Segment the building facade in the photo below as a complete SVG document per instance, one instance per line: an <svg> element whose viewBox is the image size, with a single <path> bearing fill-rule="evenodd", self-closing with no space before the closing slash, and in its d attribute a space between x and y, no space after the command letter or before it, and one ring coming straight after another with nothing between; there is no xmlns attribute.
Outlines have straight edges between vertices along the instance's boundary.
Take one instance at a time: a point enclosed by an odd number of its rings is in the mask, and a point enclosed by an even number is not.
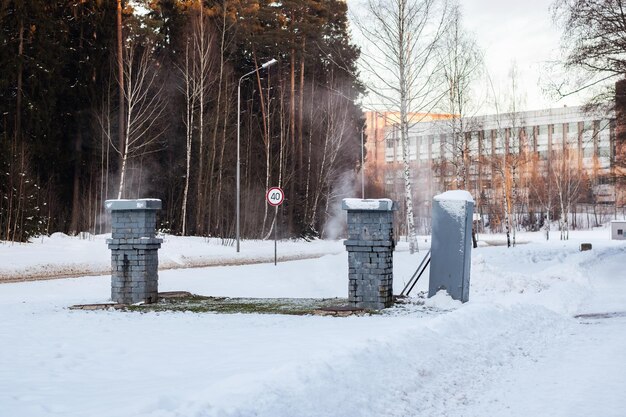
<svg viewBox="0 0 626 417"><path fill-rule="evenodd" d="M365 175L367 179L366 185L367 189L366 196L371 197L384 197L384 193L386 188L384 175L387 169L387 153L386 148L388 135L394 133L394 126L397 126L400 120L400 112L376 111L365 111L366 123L366 128L365 133L367 140L365 143L366 152ZM448 119L453 116L448 114L430 113L410 113L410 119L411 123L423 123L435 120L441 120Z"/></svg>
<svg viewBox="0 0 626 417"><path fill-rule="evenodd" d="M476 211L484 223L500 231L506 212L517 216L516 222L532 229L540 227L546 217L557 218L561 212L575 213L586 205L596 208L623 206L626 200L623 189L616 180L621 169L616 162L621 149L616 143L616 119L614 113L605 111L585 112L581 107L565 107L543 110L463 118L444 115L414 124L409 131L409 152L412 169L416 224L419 232L430 232L430 202L434 195L450 189L467 189L476 199ZM367 161L366 168L368 179L382 181L382 194L398 201L402 200L404 185L401 168L403 152L398 123L390 123L374 136L376 144L376 159Z"/></svg>

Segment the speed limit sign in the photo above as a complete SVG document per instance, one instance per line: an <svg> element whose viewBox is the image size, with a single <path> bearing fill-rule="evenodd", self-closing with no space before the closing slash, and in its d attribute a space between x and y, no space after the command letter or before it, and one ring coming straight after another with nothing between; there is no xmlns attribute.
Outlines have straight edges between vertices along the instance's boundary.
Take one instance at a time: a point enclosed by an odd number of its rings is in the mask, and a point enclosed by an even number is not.
<svg viewBox="0 0 626 417"><path fill-rule="evenodd" d="M266 198L267 202L272 206L279 206L283 203L284 199L284 194L283 190L279 187L272 187L267 191Z"/></svg>

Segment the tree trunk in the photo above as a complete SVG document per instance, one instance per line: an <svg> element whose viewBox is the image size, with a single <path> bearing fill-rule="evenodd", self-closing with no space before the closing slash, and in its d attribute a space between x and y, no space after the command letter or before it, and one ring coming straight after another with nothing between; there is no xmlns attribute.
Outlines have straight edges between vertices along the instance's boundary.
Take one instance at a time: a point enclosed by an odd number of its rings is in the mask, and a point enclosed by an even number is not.
<svg viewBox="0 0 626 417"><path fill-rule="evenodd" d="M181 210L182 222L181 233L184 237L187 232L187 209L191 170L192 143L193 135L194 122L195 92L195 88L192 71L189 60L189 45L187 41L185 53L185 68L184 73L185 91L186 113L185 126L186 124L186 166L185 183ZM201 170L202 164L198 169ZM201 185L199 180L198 185Z"/></svg>
<svg viewBox="0 0 626 417"><path fill-rule="evenodd" d="M127 152L123 152L121 167L120 172L120 178L117 199L121 199L124 195L123 191L125 184L125 180L127 165Z"/></svg>
<svg viewBox="0 0 626 417"><path fill-rule="evenodd" d="M303 118L304 96L304 85L305 63L304 57L305 55L305 39L303 39L302 42L301 58L300 67L300 78L299 97L298 120L298 126L297 130L298 136L298 183L299 187L302 183L303 154Z"/></svg>
<svg viewBox="0 0 626 417"><path fill-rule="evenodd" d="M24 29L23 18L20 16L19 29L18 62L17 81L16 98L16 105L15 128L14 136L17 141L21 136L21 117L23 78L23 66L22 62L24 37L23 36Z"/></svg>
<svg viewBox="0 0 626 417"><path fill-rule="evenodd" d="M77 130L74 150L75 154L74 171L73 183L72 206L70 226L69 230L73 234L79 233L79 218L82 205L80 200L80 186L82 158L82 135L80 123L80 117L77 117Z"/></svg>
<svg viewBox="0 0 626 417"><path fill-rule="evenodd" d="M290 99L289 122L290 147L291 153L290 175L293 179L290 181L290 185L288 190L289 194L288 209L288 233L289 235L293 234L294 207L296 203L296 195L297 185L295 179L298 168L296 163L297 157L297 146L295 142L295 76L295 49L291 48L290 67Z"/></svg>
<svg viewBox="0 0 626 417"><path fill-rule="evenodd" d="M199 142L198 153L199 157L197 173L197 178L198 204L204 206L203 184L206 181L204 173L204 157L205 153L204 134L204 115L205 93L205 77L207 73L208 66L206 50L209 46L205 44L206 42L203 8L203 0L198 0L199 12L199 31L198 35L200 39L198 55L200 62L197 76L199 77L199 85L197 90L199 103L198 122L198 136ZM189 147L192 147L190 142Z"/></svg>
<svg viewBox="0 0 626 417"><path fill-rule="evenodd" d="M404 190L405 204L407 220L407 236L409 243L409 249L411 254L418 252L417 237L414 222L414 212L413 208L410 160L408 130L408 117L409 107L410 82L407 78L407 72L411 69L406 67L408 61L407 40L407 33L405 33L406 3L400 2L398 16L402 17L398 20L398 29L397 44L399 84L400 106L400 119L401 141L403 149L403 168Z"/></svg>
<svg viewBox="0 0 626 417"><path fill-rule="evenodd" d="M215 115L215 122L212 135L211 152L211 157L207 169L207 180L205 180L204 191L203 195L207 196L213 191L213 175L215 168L215 162L217 150L217 136L220 124L222 97L224 78L224 63L225 47L226 25L226 0L222 1L222 25L220 47L220 62ZM198 204L196 224L202 225L200 230L204 230L207 233L211 233L211 225L213 221L214 210L213 212L214 203L211 199L205 198L206 202L199 199ZM206 211L206 219L203 218ZM206 229L204 226L206 223Z"/></svg>
<svg viewBox="0 0 626 417"><path fill-rule="evenodd" d="M118 147L120 154L120 166L124 163L125 155L121 153L124 148L125 116L124 111L125 107L124 98L125 97L124 90L124 79L123 56L123 44L122 21L122 7L121 0L117 0L117 57L118 75L119 97L118 129ZM121 190L117 193L121 195Z"/></svg>
<svg viewBox="0 0 626 417"><path fill-rule="evenodd" d="M311 176L312 154L311 150L312 146L312 133L314 129L310 128L308 138L307 165L306 179L305 194L305 219L308 219L308 214L310 211L310 190ZM311 125L313 125L313 110L314 106L312 104L310 107L309 120ZM310 100L313 100L314 94L314 83L312 78L311 83L311 93ZM310 221L306 221L312 229L315 225Z"/></svg>
<svg viewBox="0 0 626 417"><path fill-rule="evenodd" d="M224 122L222 134L222 140L221 144L219 161L218 170L219 174L218 174L216 207L221 207L221 203L223 184L223 174L224 168L223 164L224 156L226 145L226 135L228 123L229 111L229 107L225 105L224 112ZM223 237L224 229L222 223L222 219L220 219L219 226L219 232ZM225 88L228 89L228 82Z"/></svg>

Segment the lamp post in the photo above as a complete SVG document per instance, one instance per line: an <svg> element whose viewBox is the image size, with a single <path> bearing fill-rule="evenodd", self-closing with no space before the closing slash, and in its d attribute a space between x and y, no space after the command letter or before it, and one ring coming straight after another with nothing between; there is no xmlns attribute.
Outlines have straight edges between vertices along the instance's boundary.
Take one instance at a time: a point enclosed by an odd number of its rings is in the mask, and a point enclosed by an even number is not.
<svg viewBox="0 0 626 417"><path fill-rule="evenodd" d="M236 175L236 251L240 253L240 119L241 87L241 83L244 78L250 75L254 74L262 69L265 69L278 62L275 58L261 65L261 67L243 75L239 80L238 84L237 97L237 152Z"/></svg>
<svg viewBox="0 0 626 417"><path fill-rule="evenodd" d="M364 190L365 186L364 177L364 127L362 127L361 132L361 185L362 199L365 199L365 194Z"/></svg>

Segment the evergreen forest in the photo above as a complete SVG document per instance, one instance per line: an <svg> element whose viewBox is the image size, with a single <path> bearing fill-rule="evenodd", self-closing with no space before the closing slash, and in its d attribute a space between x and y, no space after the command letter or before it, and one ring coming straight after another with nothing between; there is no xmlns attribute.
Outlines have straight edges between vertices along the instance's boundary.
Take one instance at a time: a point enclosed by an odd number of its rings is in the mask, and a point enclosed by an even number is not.
<svg viewBox="0 0 626 417"><path fill-rule="evenodd" d="M25 241L36 235L54 233L106 233L108 215L104 209L104 200L122 198L160 198L163 202L158 228L172 234L220 237L230 243L235 235L235 220L238 134L240 141L241 235L245 238L267 238L278 225L281 237L314 237L330 233L328 224L337 201L347 193L360 164L363 117L358 102L365 89L358 80L356 65L360 50L352 43L348 29L346 1L338 0L89 0L0 0L0 240ZM278 210L265 203L266 189L279 185L285 192L285 202Z"/></svg>

